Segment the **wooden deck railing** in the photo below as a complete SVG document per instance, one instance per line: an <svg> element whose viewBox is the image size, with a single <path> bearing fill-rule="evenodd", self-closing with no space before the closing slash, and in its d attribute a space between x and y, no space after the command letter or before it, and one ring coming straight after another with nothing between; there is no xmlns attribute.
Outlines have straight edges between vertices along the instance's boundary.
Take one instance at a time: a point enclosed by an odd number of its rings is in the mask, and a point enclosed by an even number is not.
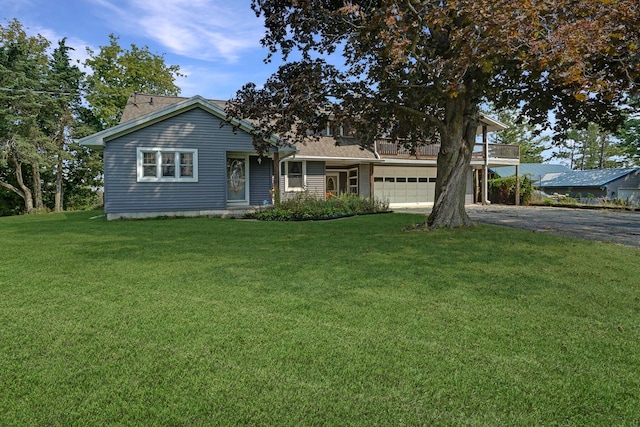
<svg viewBox="0 0 640 427"><path fill-rule="evenodd" d="M440 144L430 144L417 146L414 154L412 154L410 149L404 147L402 143L394 142L387 140L379 140L375 142L378 154L382 157L414 158L419 159L436 159L440 148ZM519 146L515 145L497 144L488 144L488 157L491 159L520 159ZM475 144L474 150L472 154L472 158L477 159L484 159L484 144Z"/></svg>

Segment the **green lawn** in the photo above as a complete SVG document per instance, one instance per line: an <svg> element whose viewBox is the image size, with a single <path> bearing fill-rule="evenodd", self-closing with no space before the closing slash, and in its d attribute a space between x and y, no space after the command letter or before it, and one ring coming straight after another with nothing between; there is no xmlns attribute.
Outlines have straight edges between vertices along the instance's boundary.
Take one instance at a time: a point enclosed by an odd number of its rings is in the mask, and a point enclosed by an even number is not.
<svg viewBox="0 0 640 427"><path fill-rule="evenodd" d="M0 425L367 425L638 425L640 419L640 250L491 226L431 232L402 231L422 217L405 214L374 215L331 221L281 223L210 219L186 219L104 222L95 212L0 218Z"/></svg>

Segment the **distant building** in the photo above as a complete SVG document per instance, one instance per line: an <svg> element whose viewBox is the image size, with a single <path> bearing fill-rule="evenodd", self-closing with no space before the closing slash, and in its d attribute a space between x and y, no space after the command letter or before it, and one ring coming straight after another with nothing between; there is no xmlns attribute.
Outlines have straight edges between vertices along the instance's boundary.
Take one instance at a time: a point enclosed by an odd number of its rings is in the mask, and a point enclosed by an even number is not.
<svg viewBox="0 0 640 427"><path fill-rule="evenodd" d="M519 166L519 177L528 177L532 182L535 187L539 187L542 180L546 177L556 176L560 174L573 171L566 166L558 164L526 163L521 163ZM503 166L490 168L490 170L495 176L503 178L509 177L515 175L516 171L516 166Z"/></svg>
<svg viewBox="0 0 640 427"><path fill-rule="evenodd" d="M636 204L640 201L640 168L618 168L612 169L573 171L557 174L546 174L539 183L539 188L548 193L554 193L565 194L574 197L578 196L614 199L618 198Z"/></svg>

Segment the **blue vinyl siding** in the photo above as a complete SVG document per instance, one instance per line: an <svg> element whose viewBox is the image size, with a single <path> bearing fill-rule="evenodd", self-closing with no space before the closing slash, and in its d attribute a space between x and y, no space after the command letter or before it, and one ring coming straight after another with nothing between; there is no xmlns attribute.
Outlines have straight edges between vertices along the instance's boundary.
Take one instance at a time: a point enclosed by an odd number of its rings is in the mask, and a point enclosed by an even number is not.
<svg viewBox="0 0 640 427"><path fill-rule="evenodd" d="M226 151L245 152L254 152L251 135L239 130L235 134L230 126L220 127L220 119L199 108L195 108L107 142L104 151L105 183L105 212L110 213L148 212L205 210L226 209ZM156 148L181 148L198 150L198 182L137 182L136 151L137 147ZM262 187L256 183L257 191Z"/></svg>
<svg viewBox="0 0 640 427"><path fill-rule="evenodd" d="M272 173L273 161L270 159L263 159L261 163L258 163L258 157L253 155L250 159L250 204L253 206L263 205L265 199L269 205L272 201L271 191L272 186Z"/></svg>

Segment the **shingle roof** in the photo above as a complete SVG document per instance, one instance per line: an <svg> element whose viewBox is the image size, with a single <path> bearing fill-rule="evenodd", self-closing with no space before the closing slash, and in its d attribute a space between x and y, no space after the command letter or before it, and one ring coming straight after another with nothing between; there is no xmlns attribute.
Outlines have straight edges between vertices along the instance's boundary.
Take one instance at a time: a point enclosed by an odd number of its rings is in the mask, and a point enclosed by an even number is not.
<svg viewBox="0 0 640 427"><path fill-rule="evenodd" d="M186 97L153 95L137 93L131 94L125 107L119 123L124 123L137 118L156 111L165 107L190 99ZM223 109L224 109L226 102L219 100L213 100L207 99L207 101Z"/></svg>
<svg viewBox="0 0 640 427"><path fill-rule="evenodd" d="M521 163L519 166L519 176L529 176L534 180L539 180L547 174L552 173L562 173L572 171L569 167L563 165L555 164L527 163ZM516 166L503 166L501 167L496 167L490 168L493 172L504 178L515 175Z"/></svg>
<svg viewBox="0 0 640 427"><path fill-rule="evenodd" d="M364 148L360 146L355 138L345 137L340 137L336 139L333 137L321 137L319 140L310 142L306 144L295 144L298 151L297 156L312 157L350 158L359 159L376 159L374 152L369 148ZM337 141L340 145L335 145Z"/></svg>
<svg viewBox="0 0 640 427"><path fill-rule="evenodd" d="M543 179L540 183L541 187L549 188L556 187L588 187L603 186L615 180L632 173L640 173L640 168L617 168L615 169L589 170L581 171L571 171Z"/></svg>

